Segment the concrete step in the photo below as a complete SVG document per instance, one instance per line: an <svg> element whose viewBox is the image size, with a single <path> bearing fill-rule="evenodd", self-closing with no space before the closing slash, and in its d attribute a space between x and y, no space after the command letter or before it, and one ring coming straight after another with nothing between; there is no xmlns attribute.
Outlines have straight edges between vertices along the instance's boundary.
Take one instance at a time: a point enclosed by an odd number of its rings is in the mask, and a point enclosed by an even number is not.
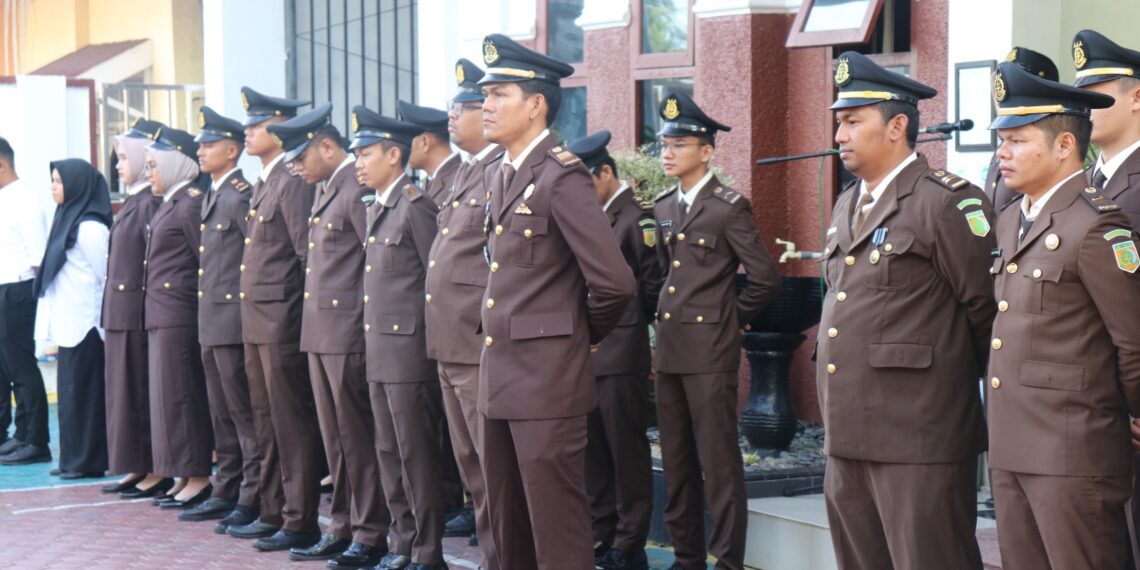
<svg viewBox="0 0 1140 570"><path fill-rule="evenodd" d="M777 497L748 500L748 528L745 565L758 570L832 570L837 568L831 541L823 494L794 497ZM978 536L986 570L1000 570L994 520L978 518Z"/></svg>

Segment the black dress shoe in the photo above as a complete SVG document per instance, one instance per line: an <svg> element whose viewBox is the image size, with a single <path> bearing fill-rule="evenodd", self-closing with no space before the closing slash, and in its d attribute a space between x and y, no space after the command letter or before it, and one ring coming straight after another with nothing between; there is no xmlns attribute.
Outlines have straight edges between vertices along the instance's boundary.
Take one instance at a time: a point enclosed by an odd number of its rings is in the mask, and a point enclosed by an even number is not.
<svg viewBox="0 0 1140 570"><path fill-rule="evenodd" d="M316 543L306 547L296 547L290 549L290 559L297 561L326 560L331 558L345 551L349 547L351 540L340 538L330 533L324 533Z"/></svg>
<svg viewBox="0 0 1140 570"><path fill-rule="evenodd" d="M154 497L160 495L165 496L165 493L171 489L174 485L174 480L171 478L165 478L146 489L142 489L136 486L131 489L126 490L119 493L120 497L126 499L133 499Z"/></svg>
<svg viewBox="0 0 1140 570"><path fill-rule="evenodd" d="M396 553L389 553L383 557L376 567L376 570L403 570L411 564L411 560L409 556Z"/></svg>
<svg viewBox="0 0 1140 570"><path fill-rule="evenodd" d="M605 570L648 570L648 564L646 555L644 549L626 551L612 547L602 558L600 561L596 561L596 567Z"/></svg>
<svg viewBox="0 0 1140 570"><path fill-rule="evenodd" d="M215 534L226 534L229 527L234 526L234 527L243 526L255 522L259 515L259 507L238 505L214 527Z"/></svg>
<svg viewBox="0 0 1140 570"><path fill-rule="evenodd" d="M104 486L100 489L102 493L120 493L135 488L135 485L145 479L145 475L139 477L126 480L127 481L117 482L113 484Z"/></svg>
<svg viewBox="0 0 1140 570"><path fill-rule="evenodd" d="M155 495L151 501L154 506L160 506L177 500L174 498L177 493L173 493L169 491L168 492Z"/></svg>
<svg viewBox="0 0 1140 570"><path fill-rule="evenodd" d="M185 500L180 500L173 497L171 501L158 505L162 509L188 509L197 505L207 500L211 495L213 489L211 484L208 485L192 496Z"/></svg>
<svg viewBox="0 0 1140 570"><path fill-rule="evenodd" d="M289 550L293 548L306 548L320 541L321 537L320 532L312 532L308 533L291 531L286 529L280 529L273 536L259 539L253 543L253 547L261 551L267 552Z"/></svg>
<svg viewBox="0 0 1140 570"><path fill-rule="evenodd" d="M60 478L64 480L73 480L87 478L101 478L104 476L104 472L82 472L64 471L59 474Z"/></svg>
<svg viewBox="0 0 1140 570"><path fill-rule="evenodd" d="M370 568L378 564L383 557L387 554L387 549L383 547L376 547L354 542L343 553L329 560L327 566L331 568Z"/></svg>
<svg viewBox="0 0 1140 570"><path fill-rule="evenodd" d="M27 444L23 444L13 451L0 457L0 465L18 465L38 463L49 463L53 460L50 450L47 446L39 446Z"/></svg>
<svg viewBox="0 0 1140 570"><path fill-rule="evenodd" d="M468 546L475 547L479 545L479 542L477 534L478 533L472 532L468 539Z"/></svg>
<svg viewBox="0 0 1140 570"><path fill-rule="evenodd" d="M0 457L8 454L23 446L23 442L15 438L7 439L3 444L0 444Z"/></svg>
<svg viewBox="0 0 1140 570"><path fill-rule="evenodd" d="M210 497L203 502L187 510L179 515L179 520L192 522L223 519L235 509L236 505L235 501L228 500L217 497Z"/></svg>
<svg viewBox="0 0 1140 570"><path fill-rule="evenodd" d="M415 563L412 564L407 567L408 570L449 570L449 568L445 562L440 562L438 563L431 564Z"/></svg>
<svg viewBox="0 0 1140 570"><path fill-rule="evenodd" d="M464 509L457 514L446 523L444 529L444 537L453 537L468 536L475 531L475 516L473 510Z"/></svg>
<svg viewBox="0 0 1140 570"><path fill-rule="evenodd" d="M259 520L255 520L244 525L236 525L228 527L225 534L237 538L250 539L271 537L282 528L278 525L272 525Z"/></svg>

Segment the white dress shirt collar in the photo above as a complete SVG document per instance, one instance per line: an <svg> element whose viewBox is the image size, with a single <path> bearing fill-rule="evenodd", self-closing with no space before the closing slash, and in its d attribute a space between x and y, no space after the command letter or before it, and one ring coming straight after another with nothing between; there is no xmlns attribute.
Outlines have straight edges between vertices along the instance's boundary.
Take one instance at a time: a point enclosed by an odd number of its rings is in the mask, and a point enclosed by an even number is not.
<svg viewBox="0 0 1140 570"><path fill-rule="evenodd" d="M509 155L509 151L507 157L506 163L514 167L517 171L522 165L526 159L536 146L550 134L549 129L544 129L535 139L531 141L518 157L513 159Z"/></svg>
<svg viewBox="0 0 1140 570"><path fill-rule="evenodd" d="M1082 173L1082 170L1078 170L1062 180L1030 205L1030 200L1027 196L1020 201L1021 212L1025 219L1030 222L1035 221L1042 210L1051 197L1055 194L1057 190L1075 176Z"/></svg>
<svg viewBox="0 0 1140 570"><path fill-rule="evenodd" d="M1138 140L1109 160L1105 162L1103 152L1098 155L1097 164L1093 172L1099 171L1105 175L1107 185L1107 180L1111 180L1114 174L1131 155L1138 149L1140 149L1140 140Z"/></svg>
<svg viewBox="0 0 1140 570"><path fill-rule="evenodd" d="M607 211L619 195L626 191L630 189L629 185L626 181L622 180L620 185L618 189L614 192L606 202L603 207L603 211Z"/></svg>
<svg viewBox="0 0 1140 570"><path fill-rule="evenodd" d="M337 167L329 178L329 182L337 176L341 170L345 168L346 166L355 162L355 155L349 154Z"/></svg>
<svg viewBox="0 0 1140 570"><path fill-rule="evenodd" d="M170 189L166 190L163 196L164 202L170 200L181 190L191 185L192 181L187 180L177 183Z"/></svg>
<svg viewBox="0 0 1140 570"><path fill-rule="evenodd" d="M268 177L276 166L283 161L285 154L283 151L278 156L271 160L268 164L264 165L259 175L260 180L263 182L267 181Z"/></svg>
<svg viewBox="0 0 1140 570"><path fill-rule="evenodd" d="M224 182L226 180L236 171L240 169L236 166L227 172L222 176L211 182L211 187L213 191L217 191Z"/></svg>
<svg viewBox="0 0 1140 570"><path fill-rule="evenodd" d="M713 172L711 167L706 174L690 189L687 191L680 187L680 182L678 182L679 188L681 195L681 201L682 205L692 205L700 192L704 187L713 177Z"/></svg>
<svg viewBox="0 0 1140 570"><path fill-rule="evenodd" d="M458 153L453 152L441 162L433 171L429 177L433 179L436 178L439 172L445 164L459 156Z"/></svg>
<svg viewBox="0 0 1140 570"><path fill-rule="evenodd" d="M396 186L404 177L404 175L400 175L394 180L389 184L383 192L379 194L378 199L378 203L382 205L386 204L391 193Z"/></svg>

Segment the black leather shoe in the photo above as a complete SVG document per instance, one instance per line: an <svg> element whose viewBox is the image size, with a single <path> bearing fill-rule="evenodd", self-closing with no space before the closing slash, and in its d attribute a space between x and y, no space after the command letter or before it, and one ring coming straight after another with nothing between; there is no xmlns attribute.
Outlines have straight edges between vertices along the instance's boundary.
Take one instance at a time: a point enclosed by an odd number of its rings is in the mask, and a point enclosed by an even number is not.
<svg viewBox="0 0 1140 570"><path fill-rule="evenodd" d="M0 444L0 457L8 454L23 446L23 442L15 438L11 438L6 441L2 444Z"/></svg>
<svg viewBox="0 0 1140 570"><path fill-rule="evenodd" d="M256 521L259 515L259 507L238 505L234 509L221 520L214 528L215 534L226 534L229 527L234 526L234 527L247 525Z"/></svg>
<svg viewBox="0 0 1140 570"><path fill-rule="evenodd" d="M171 478L165 478L146 489L141 489L136 486L131 489L126 490L119 493L120 497L126 499L148 498L163 495L174 486L174 480Z"/></svg>
<svg viewBox="0 0 1140 570"><path fill-rule="evenodd" d="M280 529L273 536L259 539L253 543L253 547L261 551L267 552L289 550L293 548L306 548L311 546L320 541L321 537L320 533L316 532L307 533L290 531L285 529Z"/></svg>
<svg viewBox="0 0 1140 570"><path fill-rule="evenodd" d="M389 553L383 557L379 563L375 568L377 570L403 570L411 564L411 560L409 556L396 553Z"/></svg>
<svg viewBox="0 0 1140 570"><path fill-rule="evenodd" d="M431 564L413 563L406 568L409 570L449 570L449 568L445 562L441 562L439 563Z"/></svg>
<svg viewBox="0 0 1140 570"><path fill-rule="evenodd" d="M455 537L468 536L475 532L475 516L473 510L464 509L446 522L444 529L444 537Z"/></svg>
<svg viewBox="0 0 1140 570"><path fill-rule="evenodd" d="M53 460L50 450L47 446L38 446L27 444L21 444L18 448L11 452L0 457L0 465L18 465L38 463L49 463Z"/></svg>
<svg viewBox="0 0 1140 570"><path fill-rule="evenodd" d="M216 497L211 497L179 515L179 520L192 522L223 519L235 509L236 505L235 501L228 500Z"/></svg>
<svg viewBox="0 0 1140 570"><path fill-rule="evenodd" d="M468 539L468 546L475 547L479 545L479 542L477 534L478 533L472 532Z"/></svg>
<svg viewBox="0 0 1140 570"><path fill-rule="evenodd" d="M601 559L595 562L597 568L605 570L648 570L648 564L646 555L644 549L628 551L624 551L616 548L611 548Z"/></svg>
<svg viewBox="0 0 1140 570"><path fill-rule="evenodd" d="M331 568L370 568L378 564L383 557L387 554L387 549L383 547L376 547L370 546L360 543L353 542L344 552L331 559L326 565Z"/></svg>
<svg viewBox="0 0 1140 570"><path fill-rule="evenodd" d="M236 525L228 527L225 534L237 538L250 539L271 537L282 528L278 525L272 525L259 520L255 520L244 525Z"/></svg>
<svg viewBox="0 0 1140 570"><path fill-rule="evenodd" d="M64 471L60 473L59 477L64 480L73 480L87 478L100 478L104 477L104 472L82 472Z"/></svg>
<svg viewBox="0 0 1140 570"><path fill-rule="evenodd" d="M350 544L350 540L337 537L331 533L327 533L322 535L318 541L310 546L302 548L299 547L290 549L290 559L297 561L326 560L330 559L346 550Z"/></svg>
<svg viewBox="0 0 1140 570"><path fill-rule="evenodd" d="M185 500L181 500L172 497L171 501L158 505L162 509L188 509L197 505L207 500L210 496L212 492L212 485L208 485L191 497Z"/></svg>
<svg viewBox="0 0 1140 570"><path fill-rule="evenodd" d="M145 479L145 475L131 479L121 482L117 482L113 484L104 486L100 489L102 493L120 493L135 488L135 485Z"/></svg>

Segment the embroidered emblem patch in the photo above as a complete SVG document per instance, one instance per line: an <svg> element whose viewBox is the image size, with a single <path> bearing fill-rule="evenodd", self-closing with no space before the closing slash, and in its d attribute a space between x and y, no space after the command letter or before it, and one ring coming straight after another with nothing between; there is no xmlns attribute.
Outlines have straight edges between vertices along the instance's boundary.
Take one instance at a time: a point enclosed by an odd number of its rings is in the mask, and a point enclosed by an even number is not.
<svg viewBox="0 0 1140 570"><path fill-rule="evenodd" d="M991 231L991 226L983 211L979 210L965 214L965 217L973 234L980 237L985 237Z"/></svg>
<svg viewBox="0 0 1140 570"><path fill-rule="evenodd" d="M1135 243L1131 240L1129 240L1112 245L1118 268L1129 273L1135 273L1140 266L1140 252L1138 252Z"/></svg>

